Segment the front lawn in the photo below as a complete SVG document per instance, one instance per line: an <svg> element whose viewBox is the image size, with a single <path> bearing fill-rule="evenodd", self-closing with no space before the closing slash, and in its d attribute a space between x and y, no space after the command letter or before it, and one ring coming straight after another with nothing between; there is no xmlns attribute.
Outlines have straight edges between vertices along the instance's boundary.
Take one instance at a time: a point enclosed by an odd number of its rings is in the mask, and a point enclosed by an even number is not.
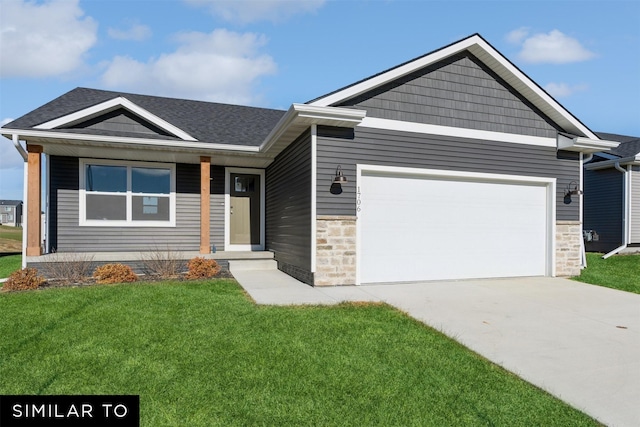
<svg viewBox="0 0 640 427"><path fill-rule="evenodd" d="M14 271L21 269L22 258L21 255L6 255L0 254L0 278L6 278L10 276Z"/></svg>
<svg viewBox="0 0 640 427"><path fill-rule="evenodd" d="M612 288L635 293L640 293L640 255L616 255L606 259L602 259L602 254L594 253L587 253L587 268L582 271L580 276L574 277L574 279L583 282Z"/></svg>
<svg viewBox="0 0 640 427"><path fill-rule="evenodd" d="M64 288L0 294L0 394L137 394L141 400L141 426L230 426L235 425L296 426L309 425L326 426L445 426L449 425L548 426L598 425L594 420L391 307L384 305L348 304L332 307L287 307L255 306L233 280L220 279L208 282L174 282Z"/></svg>

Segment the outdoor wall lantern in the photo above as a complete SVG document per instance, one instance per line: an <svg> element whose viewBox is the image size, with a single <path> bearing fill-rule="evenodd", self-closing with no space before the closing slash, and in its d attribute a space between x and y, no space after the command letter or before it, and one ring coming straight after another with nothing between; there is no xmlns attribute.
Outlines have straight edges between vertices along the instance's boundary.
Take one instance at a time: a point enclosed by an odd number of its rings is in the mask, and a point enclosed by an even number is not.
<svg viewBox="0 0 640 427"><path fill-rule="evenodd" d="M583 191L578 188L578 183L575 181L571 181L567 186L565 190L564 199L564 203L569 205L572 201L571 196L574 195L578 195L583 194Z"/></svg>
<svg viewBox="0 0 640 427"><path fill-rule="evenodd" d="M341 165L338 165L336 169L335 177L334 178L332 184L330 188L330 193L333 194L341 194L342 192L342 184L347 183L348 181L346 177L344 175L341 168Z"/></svg>
<svg viewBox="0 0 640 427"><path fill-rule="evenodd" d="M338 165L336 169L336 173L335 177L333 181L334 184L342 184L348 182L346 177L343 174L341 167L341 165Z"/></svg>

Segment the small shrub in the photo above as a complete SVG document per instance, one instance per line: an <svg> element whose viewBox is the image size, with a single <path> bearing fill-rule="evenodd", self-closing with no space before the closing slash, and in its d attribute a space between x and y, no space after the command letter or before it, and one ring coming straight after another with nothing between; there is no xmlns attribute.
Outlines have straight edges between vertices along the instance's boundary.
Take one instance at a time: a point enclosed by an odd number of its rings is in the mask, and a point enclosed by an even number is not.
<svg viewBox="0 0 640 427"><path fill-rule="evenodd" d="M93 264L93 255L80 253L58 253L51 255L56 260L46 263L43 269L43 274L50 279L55 279L61 283L81 283L91 276Z"/></svg>
<svg viewBox="0 0 640 427"><path fill-rule="evenodd" d="M29 290L36 289L47 281L43 277L39 276L36 268L26 268L24 269L13 272L4 284L2 288L3 291L10 291Z"/></svg>
<svg viewBox="0 0 640 427"><path fill-rule="evenodd" d="M105 264L95 269L93 276L99 284L125 283L138 281L138 277L129 266L121 264Z"/></svg>
<svg viewBox="0 0 640 427"><path fill-rule="evenodd" d="M211 259L206 259L201 257L197 257L190 260L188 264L188 272L186 276L187 279L200 279L209 278L213 277L219 273L220 267L215 260Z"/></svg>
<svg viewBox="0 0 640 427"><path fill-rule="evenodd" d="M180 272L184 267L184 261L181 260L178 253L167 247L166 250L162 250L155 248L154 250L144 254L141 258L144 272L150 276L155 276L164 279L174 278L179 276Z"/></svg>

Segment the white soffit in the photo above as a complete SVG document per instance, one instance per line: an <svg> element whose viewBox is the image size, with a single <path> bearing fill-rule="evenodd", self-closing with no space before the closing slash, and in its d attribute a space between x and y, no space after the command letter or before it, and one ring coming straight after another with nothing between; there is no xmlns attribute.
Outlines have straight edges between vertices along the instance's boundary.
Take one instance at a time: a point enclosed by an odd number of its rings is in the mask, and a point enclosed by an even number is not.
<svg viewBox="0 0 640 427"><path fill-rule="evenodd" d="M570 151L575 151L589 154L599 152L608 151L618 147L620 143L615 141L610 141L580 137L569 137L558 133L557 144L558 149Z"/></svg>
<svg viewBox="0 0 640 427"><path fill-rule="evenodd" d="M101 103L41 124L34 127L36 129L48 130L79 123L110 112L119 108L123 108L147 121L173 135L185 141L198 141L184 131L173 125L165 120L142 108L127 99L123 97L117 97Z"/></svg>
<svg viewBox="0 0 640 427"><path fill-rule="evenodd" d="M552 120L568 132L585 136L592 139L598 140L599 138L527 76L488 43L480 35L474 35L465 39L410 62L318 99L308 105L327 106L342 102L420 69L440 61L465 50L469 51Z"/></svg>

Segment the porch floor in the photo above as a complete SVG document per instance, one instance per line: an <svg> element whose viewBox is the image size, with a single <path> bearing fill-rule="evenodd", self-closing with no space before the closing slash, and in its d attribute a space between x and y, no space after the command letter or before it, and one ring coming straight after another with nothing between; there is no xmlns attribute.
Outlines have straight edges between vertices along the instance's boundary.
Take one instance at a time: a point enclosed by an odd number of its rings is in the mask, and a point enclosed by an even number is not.
<svg viewBox="0 0 640 427"><path fill-rule="evenodd" d="M156 252L85 252L79 253L67 252L65 253L56 253L46 254L39 256L30 256L26 257L27 264L34 263L67 262L72 261L76 258L89 259L96 262L113 262L142 261ZM220 251L208 254L201 254L197 251L174 251L170 252L162 251L158 251L169 259L189 260L195 257L202 257L207 259L222 260L241 260L264 259L273 259L274 255L269 251Z"/></svg>

